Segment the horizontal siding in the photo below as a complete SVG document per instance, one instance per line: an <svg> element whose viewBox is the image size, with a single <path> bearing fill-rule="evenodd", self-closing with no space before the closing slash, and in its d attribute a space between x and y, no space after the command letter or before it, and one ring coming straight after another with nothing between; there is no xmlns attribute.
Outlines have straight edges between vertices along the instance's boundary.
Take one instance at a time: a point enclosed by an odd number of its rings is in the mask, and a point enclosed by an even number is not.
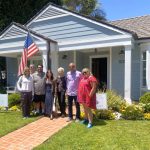
<svg viewBox="0 0 150 150"><path fill-rule="evenodd" d="M83 39L87 38L88 39L100 37L103 37L116 35L120 35L121 34L114 31L98 25L92 23L81 19L70 15L71 16L66 16L58 18L51 19L43 21L33 23L28 27L39 33L46 36L59 42L69 40L76 40Z"/></svg>
<svg viewBox="0 0 150 150"><path fill-rule="evenodd" d="M6 58L7 68L7 85L10 86L15 86L16 84L17 78L18 64L18 63L16 58Z"/></svg>
<svg viewBox="0 0 150 150"><path fill-rule="evenodd" d="M13 27L12 27L7 33L2 36L3 40L5 38L13 37L21 35L21 36L25 36L26 35L23 31L18 29L19 28Z"/></svg>
<svg viewBox="0 0 150 150"><path fill-rule="evenodd" d="M124 97L124 63L122 61L124 58L121 57L120 59L119 53L120 49L119 47L115 47L113 48L112 49L112 90L116 91L116 92Z"/></svg>
<svg viewBox="0 0 150 150"><path fill-rule="evenodd" d="M39 16L36 20L38 20L51 17L57 16L65 14L67 14L63 12L53 8L50 6L44 13Z"/></svg>
<svg viewBox="0 0 150 150"><path fill-rule="evenodd" d="M138 100L140 96L140 48L139 50L138 45L135 45L134 49L132 51L132 74L131 79L132 83L131 90L131 96L132 100Z"/></svg>

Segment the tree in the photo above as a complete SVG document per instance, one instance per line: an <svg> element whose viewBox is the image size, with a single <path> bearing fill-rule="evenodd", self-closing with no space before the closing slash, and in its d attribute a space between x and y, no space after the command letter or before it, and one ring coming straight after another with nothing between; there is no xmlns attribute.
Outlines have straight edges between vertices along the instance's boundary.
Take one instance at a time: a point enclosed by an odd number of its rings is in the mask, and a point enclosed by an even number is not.
<svg viewBox="0 0 150 150"><path fill-rule="evenodd" d="M95 18L102 20L106 20L105 17L106 16L104 11L101 8L101 4L97 2L99 1L97 0L63 0L63 3L64 7L69 9L70 10L86 15L88 15Z"/></svg>
<svg viewBox="0 0 150 150"><path fill-rule="evenodd" d="M33 16L45 5L49 2L56 3L54 4L61 5L61 0L0 0L0 30L2 30L7 26L13 21L18 22L23 24Z"/></svg>

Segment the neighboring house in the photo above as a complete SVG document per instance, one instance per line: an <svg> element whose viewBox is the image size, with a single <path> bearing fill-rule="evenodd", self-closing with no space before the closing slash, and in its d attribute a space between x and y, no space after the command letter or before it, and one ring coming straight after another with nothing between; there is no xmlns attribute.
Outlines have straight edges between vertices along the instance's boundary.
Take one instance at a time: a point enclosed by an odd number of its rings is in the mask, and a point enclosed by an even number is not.
<svg viewBox="0 0 150 150"><path fill-rule="evenodd" d="M0 36L0 56L5 56L7 61L7 82L8 86L14 86L17 79L17 75L18 67L23 49L25 38L27 34L27 29L29 29L31 34L40 50L40 53L29 60L27 64L33 63L36 65L43 62L44 70L45 72L49 64L51 68L56 76L58 66L64 67L67 72L68 68L68 64L71 62L75 62L78 70L82 70L83 67L90 67L94 75L102 82L106 83L108 89L111 89L116 91L126 99L131 104L131 100L138 100L141 94L142 94L150 89L150 21L150 16L146 16L122 20L110 22L97 21L73 12L67 10L61 7L51 4L46 5L40 12L28 21L24 26L17 23L13 23L2 32Z"/></svg>

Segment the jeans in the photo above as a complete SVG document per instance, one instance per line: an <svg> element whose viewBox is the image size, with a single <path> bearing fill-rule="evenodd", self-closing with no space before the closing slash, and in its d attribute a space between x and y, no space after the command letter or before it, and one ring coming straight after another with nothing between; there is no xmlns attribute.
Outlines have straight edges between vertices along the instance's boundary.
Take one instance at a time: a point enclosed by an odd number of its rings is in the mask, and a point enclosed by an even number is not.
<svg viewBox="0 0 150 150"><path fill-rule="evenodd" d="M72 110L73 100L74 100L76 108L76 119L80 119L80 106L78 102L77 101L77 96L69 96L68 94L68 114L69 118L73 119L71 118L73 118Z"/></svg>

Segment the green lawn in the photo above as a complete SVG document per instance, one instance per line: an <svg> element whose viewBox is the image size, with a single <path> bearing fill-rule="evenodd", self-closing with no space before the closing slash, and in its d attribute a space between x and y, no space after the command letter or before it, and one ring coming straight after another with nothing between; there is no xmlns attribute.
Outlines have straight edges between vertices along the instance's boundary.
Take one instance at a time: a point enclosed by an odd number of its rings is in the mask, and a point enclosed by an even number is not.
<svg viewBox="0 0 150 150"><path fill-rule="evenodd" d="M79 123L73 123L63 129L48 140L44 143L36 148L34 149L37 150L150 150L150 121L130 121L122 120L114 121L116 120L112 121L97 121L95 126L91 129L87 129L86 126Z"/></svg>
<svg viewBox="0 0 150 150"><path fill-rule="evenodd" d="M6 112L0 112L0 137L7 134L8 133L17 129L31 122L32 122L38 118L36 117L32 117L28 119L22 119L22 117L21 112L13 112L10 111Z"/></svg>

